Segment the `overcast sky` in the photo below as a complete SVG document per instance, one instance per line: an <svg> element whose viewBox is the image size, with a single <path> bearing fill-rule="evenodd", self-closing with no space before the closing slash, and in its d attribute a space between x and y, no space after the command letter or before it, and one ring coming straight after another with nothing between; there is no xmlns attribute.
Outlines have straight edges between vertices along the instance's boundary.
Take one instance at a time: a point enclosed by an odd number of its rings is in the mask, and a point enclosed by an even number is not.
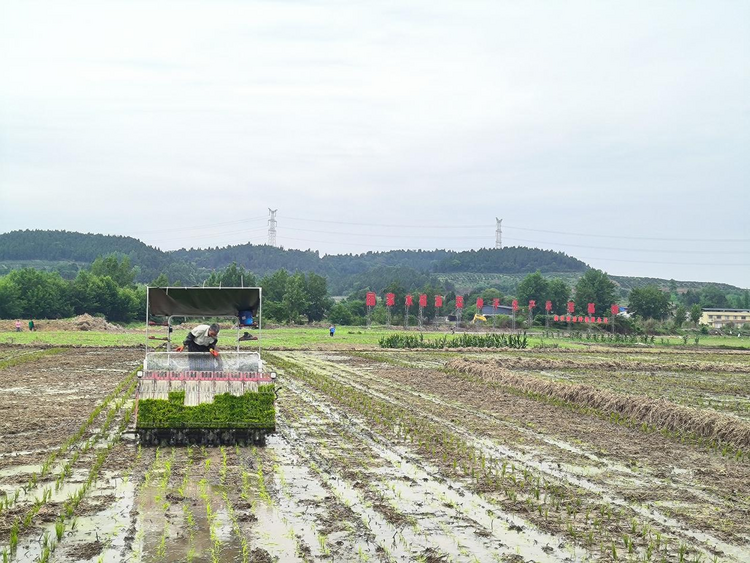
<svg viewBox="0 0 750 563"><path fill-rule="evenodd" d="M267 208L277 209L279 245L339 254L400 248L457 249L495 247L495 217L503 218L503 244L562 250L612 274L723 282L750 287L750 1L607 2L534 1L313 1L45 2L1 0L0 5L0 232L29 228L130 235L165 250L267 241Z"/></svg>

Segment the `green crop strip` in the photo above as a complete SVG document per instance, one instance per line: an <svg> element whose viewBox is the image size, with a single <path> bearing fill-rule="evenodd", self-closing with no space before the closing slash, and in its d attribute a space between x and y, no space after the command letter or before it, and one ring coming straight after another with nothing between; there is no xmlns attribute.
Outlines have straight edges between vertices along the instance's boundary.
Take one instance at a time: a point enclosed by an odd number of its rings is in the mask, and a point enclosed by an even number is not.
<svg viewBox="0 0 750 563"><path fill-rule="evenodd" d="M116 413L121 409L122 405L133 392L135 387L136 369L126 377L118 385L89 415L87 419L79 428L76 433L72 435L56 450L48 455L43 463L40 472L32 474L26 485L20 488L13 493L9 493L0 504L0 512L10 509L21 497L22 492L27 493L31 490L51 471L57 458L65 454L67 450L79 441L101 413L113 400L117 399L114 406L110 408L99 432L84 443L83 447L76 450L71 459L67 461L61 469L56 480L55 490L59 490L65 479L71 475L72 466L77 462L80 456L91 448L107 431ZM130 386L122 393L126 385Z"/></svg>
<svg viewBox="0 0 750 563"><path fill-rule="evenodd" d="M122 434L130 422L133 412L133 407L124 410L123 418L113 436L97 453L86 480L76 492L71 494L63 504L63 509L55 521L55 539L46 534L43 540L42 551L37 560L44 562L49 560L57 545L63 538L66 520L73 518L75 511L84 498L95 483L102 467L113 449L120 441ZM37 499L34 505L24 516L23 521L19 518L15 521L11 530L9 561L15 557L19 531L30 527L34 518L42 507L51 497L51 489L46 489L41 499ZM121 410L118 406L117 413ZM70 525L72 530L74 525Z"/></svg>
<svg viewBox="0 0 750 563"><path fill-rule="evenodd" d="M525 349L529 345L526 333L516 335L512 334L491 334L481 335L463 334L450 338L446 335L436 339L425 339L421 332L419 335L399 334L393 334L380 338L379 343L380 348L397 349L405 348L430 349L461 348L504 348Z"/></svg>
<svg viewBox="0 0 750 563"><path fill-rule="evenodd" d="M170 392L168 400L158 399L144 399L139 402L139 412L137 424L139 428L250 428L271 429L275 428L275 394L272 384L260 388L259 392L247 392L240 397L228 393L215 395L213 403L204 403L194 406L184 406L185 391Z"/></svg>
<svg viewBox="0 0 750 563"><path fill-rule="evenodd" d="M12 357L8 359L0 361L0 370L34 361L46 356L59 354L66 350L62 348L52 348Z"/></svg>

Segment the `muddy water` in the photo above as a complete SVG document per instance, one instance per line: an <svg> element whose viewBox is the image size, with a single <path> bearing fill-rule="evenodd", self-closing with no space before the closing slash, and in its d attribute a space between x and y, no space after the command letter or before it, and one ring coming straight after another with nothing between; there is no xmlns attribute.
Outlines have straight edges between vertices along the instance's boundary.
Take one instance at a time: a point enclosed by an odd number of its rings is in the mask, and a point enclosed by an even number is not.
<svg viewBox="0 0 750 563"><path fill-rule="evenodd" d="M642 517L658 524L667 529L678 530L680 535L689 539L691 544L702 544L723 553L731 559L743 560L748 551L746 547L741 547L722 541L717 536L695 528L687 528L685 524L665 515L652 505L646 506L633 505L597 482L615 483L623 490L642 490L650 486L659 486L660 482L641 472L634 473L632 467L621 465L597 456L577 446L556 439L544 440L549 444L564 450L577 452L594 465L573 465L536 458L536 452L525 453L485 440L477 439L459 425L438 416L434 421L448 426L484 451L501 458L512 459L517 463L566 481L587 490L611 504L632 510ZM405 407L411 401L404 393L422 401L429 401L444 405L448 404L434 396L411 391L406 383L398 395L394 395L392 384L381 382L373 373L371 366L358 366L356 370L340 364L332 365L311 354L292 353L296 361L302 361L308 369L314 366L333 379ZM687 490L698 495L705 502L713 504L719 498L697 489L692 484ZM678 483L673 479L672 484L685 488L687 482ZM419 407L423 414L431 412L429 407ZM380 387L387 392L379 392ZM500 421L487 421L496 424Z"/></svg>
<svg viewBox="0 0 750 563"><path fill-rule="evenodd" d="M74 524L70 520L51 561L283 561L583 561L595 558L595 554L570 547L570 543L538 529L519 512L507 511L491 497L476 493L471 483L450 478L408 444L396 443L370 428L367 421L332 404L329 398L287 378L278 403L278 435L269 438L265 448L144 449L140 460L132 443L109 457L96 483L79 508ZM624 490L652 487L660 483L652 472L630 466L604 452L557 434L546 434L475 405L450 400L434 387L418 389L405 377L398 386L383 376L381 365L350 365L355 361L340 353L321 355L292 353L294 358L364 392L433 417L488 454L497 455L586 489L591 495L615 501L621 498L615 483ZM667 528L681 529L690 542L711 545L717 538L712 534L669 518L671 511L689 510L692 505L666 495L664 503L655 506L662 520L649 513L649 519ZM713 489L692 490L700 468L680 464L662 480L674 490L692 491L706 503L717 496ZM20 540L18 561L33 561L41 554L39 539L46 532L54 538L54 524L41 518ZM23 482L38 466L21 454L0 472L0 482L7 484ZM87 464L83 463L52 498L47 514L54 515L62 509L60 502L82 484ZM720 560L747 561L745 546L719 542L714 545L725 551ZM512 432L514 441L477 433L478 426ZM106 368L106 353L100 360L89 354L85 360L87 373ZM31 433L18 451L35 450L35 434ZM422 365L432 369L439 364L431 355ZM163 483L167 459L172 467L169 480ZM402 358L420 364L419 353ZM0 553L7 544L7 535L0 535Z"/></svg>
<svg viewBox="0 0 750 563"><path fill-rule="evenodd" d="M522 552L537 561L553 561L562 558L551 554L560 540L534 529L528 522L500 511L458 483L435 479L436 468L410 461L407 456L386 443L380 443L370 436L365 423L349 415L343 422L340 415L299 386L287 381L297 395L316 410L315 417L292 429L285 429L284 434L290 442L307 444L311 451L299 452L318 466L328 463L319 476L341 501L352 509L366 525L376 544L398 560L410 560L434 548L455 560L469 560L473 557L482 562ZM306 430L313 428L314 418L330 432L336 426L352 435L358 444L368 447L372 455L385 463L366 464L373 470L365 476L391 509L403 518L401 525L395 525L383 516L382 511L371 504L356 483L342 476L314 446L318 439Z"/></svg>

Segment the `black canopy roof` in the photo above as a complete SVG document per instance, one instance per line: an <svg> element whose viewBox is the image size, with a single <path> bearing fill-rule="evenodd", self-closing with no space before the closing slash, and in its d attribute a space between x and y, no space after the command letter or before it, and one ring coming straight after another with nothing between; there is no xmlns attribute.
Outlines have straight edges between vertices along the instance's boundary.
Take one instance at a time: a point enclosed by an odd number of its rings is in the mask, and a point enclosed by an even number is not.
<svg viewBox="0 0 750 563"><path fill-rule="evenodd" d="M148 287L148 315L173 316L237 316L240 311L252 311L256 314L260 299L260 288L225 288L183 287Z"/></svg>

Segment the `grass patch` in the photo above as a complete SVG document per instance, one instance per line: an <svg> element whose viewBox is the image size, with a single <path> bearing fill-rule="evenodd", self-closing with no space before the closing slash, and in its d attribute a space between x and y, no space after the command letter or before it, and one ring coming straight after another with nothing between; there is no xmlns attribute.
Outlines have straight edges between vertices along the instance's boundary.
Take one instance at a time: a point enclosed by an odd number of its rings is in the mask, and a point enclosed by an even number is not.
<svg viewBox="0 0 750 563"><path fill-rule="evenodd" d="M26 354L19 355L0 361L0 370L26 363L35 361L45 356L58 354L64 352L64 348L54 348L50 349L42 350Z"/></svg>

